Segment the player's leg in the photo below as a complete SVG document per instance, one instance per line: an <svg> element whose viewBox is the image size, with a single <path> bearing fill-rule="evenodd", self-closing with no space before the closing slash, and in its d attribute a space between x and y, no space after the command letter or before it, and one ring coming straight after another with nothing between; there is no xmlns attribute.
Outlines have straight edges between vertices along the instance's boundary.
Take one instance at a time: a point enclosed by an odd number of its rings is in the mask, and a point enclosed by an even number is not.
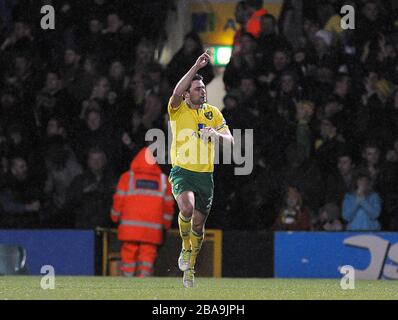
<svg viewBox="0 0 398 320"><path fill-rule="evenodd" d="M205 225L206 221L211 209L213 198L214 186L212 174L201 174L197 176L195 192L195 208L192 220L192 226L190 238L192 251L190 259L190 269L184 273L184 286L189 287L193 287L196 261L202 246L203 240L204 239Z"/></svg>
<svg viewBox="0 0 398 320"><path fill-rule="evenodd" d="M189 263L191 252L191 243L190 239L192 224L191 226L192 217L194 212L195 202L195 197L193 191L185 191L180 194L177 198L177 202L179 209L179 216L178 220L180 235L182 239L182 249L178 260L178 264L181 271L186 271L189 267Z"/></svg>
<svg viewBox="0 0 398 320"><path fill-rule="evenodd" d="M135 272L136 272L137 262L138 247L137 243L133 242L123 242L121 249L121 270L123 275L129 277L134 276Z"/></svg>
<svg viewBox="0 0 398 320"><path fill-rule="evenodd" d="M203 214L199 211L194 209L194 213L192 219L192 227L190 235L190 239L191 245L192 250L189 263L189 269L184 272L183 281L183 285L188 288L194 287L195 269L196 260L202 246L203 241L204 237L204 227L207 217L208 216Z"/></svg>
<svg viewBox="0 0 398 320"><path fill-rule="evenodd" d="M141 277L141 278L149 276L152 276L154 271L154 265L157 255L157 246L153 244L145 243L141 243L139 247L138 259L137 266L137 277Z"/></svg>
<svg viewBox="0 0 398 320"><path fill-rule="evenodd" d="M206 215L202 213L198 210L194 210L194 212L192 220L192 226L190 238L191 245L192 251L190 259L190 268L194 268L196 263L196 260L202 246L204 235L205 223L207 219L207 215Z"/></svg>

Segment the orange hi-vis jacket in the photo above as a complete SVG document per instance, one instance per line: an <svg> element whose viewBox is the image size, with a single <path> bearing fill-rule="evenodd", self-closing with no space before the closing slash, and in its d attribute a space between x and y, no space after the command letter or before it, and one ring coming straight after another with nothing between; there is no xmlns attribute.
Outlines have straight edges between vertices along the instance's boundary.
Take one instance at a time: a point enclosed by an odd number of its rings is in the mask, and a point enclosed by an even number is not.
<svg viewBox="0 0 398 320"><path fill-rule="evenodd" d="M251 34L256 38L259 38L261 31L261 17L267 13L267 11L264 7L254 12L247 22L246 27L246 31Z"/></svg>
<svg viewBox="0 0 398 320"><path fill-rule="evenodd" d="M120 178L114 198L111 218L115 223L119 223L118 232L118 239L122 241L133 241L157 244L162 244L163 228L168 229L170 228L174 213L174 200L172 194L171 187L167 175L163 174L148 148L143 148L133 160L129 171L124 173Z"/></svg>

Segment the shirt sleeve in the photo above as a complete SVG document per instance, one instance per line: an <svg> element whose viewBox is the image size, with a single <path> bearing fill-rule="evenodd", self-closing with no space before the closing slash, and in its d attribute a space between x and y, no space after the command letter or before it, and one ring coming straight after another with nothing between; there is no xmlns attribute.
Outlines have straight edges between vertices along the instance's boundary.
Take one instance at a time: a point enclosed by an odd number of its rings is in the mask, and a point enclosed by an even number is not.
<svg viewBox="0 0 398 320"><path fill-rule="evenodd" d="M168 104L168 111L169 115L173 115L177 113L181 108L182 104L184 100L182 100L180 104L177 108L173 108L171 105L171 101L172 97L170 97Z"/></svg>
<svg viewBox="0 0 398 320"><path fill-rule="evenodd" d="M221 131L225 129L228 129L228 125L227 125L225 120L221 112L221 111L216 108L215 109L214 122L215 126L215 130L217 131Z"/></svg>

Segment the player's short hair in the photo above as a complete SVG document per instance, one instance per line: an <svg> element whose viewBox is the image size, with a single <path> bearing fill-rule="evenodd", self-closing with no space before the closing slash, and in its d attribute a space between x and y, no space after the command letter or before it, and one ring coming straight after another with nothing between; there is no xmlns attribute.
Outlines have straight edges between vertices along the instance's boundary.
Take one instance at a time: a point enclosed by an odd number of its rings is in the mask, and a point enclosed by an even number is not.
<svg viewBox="0 0 398 320"><path fill-rule="evenodd" d="M195 81L203 81L203 79L204 79L202 75L198 74L195 74L194 77L193 77L189 87L187 90L188 92L191 88L192 82Z"/></svg>

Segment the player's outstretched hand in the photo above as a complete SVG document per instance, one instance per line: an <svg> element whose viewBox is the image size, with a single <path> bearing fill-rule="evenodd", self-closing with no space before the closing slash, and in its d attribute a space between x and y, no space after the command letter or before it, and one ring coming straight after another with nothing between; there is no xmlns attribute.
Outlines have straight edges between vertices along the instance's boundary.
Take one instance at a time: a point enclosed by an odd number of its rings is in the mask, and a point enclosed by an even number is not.
<svg viewBox="0 0 398 320"><path fill-rule="evenodd" d="M208 50L205 51L197 60L195 64L195 65L198 69L198 70L205 67L209 62L210 60L210 51Z"/></svg>

